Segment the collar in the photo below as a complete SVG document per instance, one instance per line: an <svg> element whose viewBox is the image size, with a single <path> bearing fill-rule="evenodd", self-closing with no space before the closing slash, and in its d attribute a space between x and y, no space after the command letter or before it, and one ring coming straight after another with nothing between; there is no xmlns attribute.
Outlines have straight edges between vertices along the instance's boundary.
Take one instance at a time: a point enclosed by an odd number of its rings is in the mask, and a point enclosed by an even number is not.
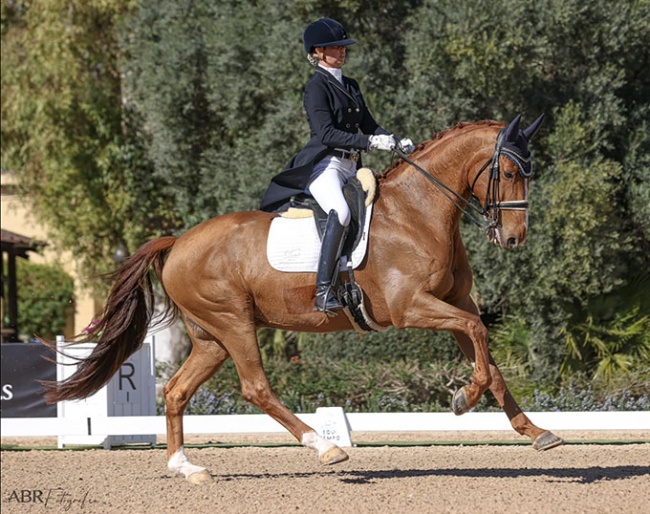
<svg viewBox="0 0 650 514"><path fill-rule="evenodd" d="M320 63L318 67L326 71L336 78L338 82L342 84L343 83L342 76L342 70L339 68L332 68L324 66Z"/></svg>

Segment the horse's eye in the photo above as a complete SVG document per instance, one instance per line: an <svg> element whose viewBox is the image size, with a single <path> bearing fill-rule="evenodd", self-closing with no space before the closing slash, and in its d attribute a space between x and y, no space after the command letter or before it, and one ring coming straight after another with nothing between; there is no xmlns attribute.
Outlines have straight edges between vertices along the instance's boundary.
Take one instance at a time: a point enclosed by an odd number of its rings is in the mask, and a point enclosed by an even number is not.
<svg viewBox="0 0 650 514"><path fill-rule="evenodd" d="M511 179L514 177L514 174L510 172L504 172L504 176L505 178L510 180Z"/></svg>

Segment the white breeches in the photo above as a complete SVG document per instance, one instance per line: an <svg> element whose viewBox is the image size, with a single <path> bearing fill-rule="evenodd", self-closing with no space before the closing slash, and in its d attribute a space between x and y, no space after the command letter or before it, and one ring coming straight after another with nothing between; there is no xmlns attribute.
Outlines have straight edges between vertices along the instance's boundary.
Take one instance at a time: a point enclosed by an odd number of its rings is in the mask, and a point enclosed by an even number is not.
<svg viewBox="0 0 650 514"><path fill-rule="evenodd" d="M328 213L332 210L336 211L340 222L344 227L349 224L351 215L342 191L342 186L352 177L356 175L356 162L348 159L344 159L334 156L327 156L315 165L312 175L317 177L310 183L308 190L318 203L323 210Z"/></svg>

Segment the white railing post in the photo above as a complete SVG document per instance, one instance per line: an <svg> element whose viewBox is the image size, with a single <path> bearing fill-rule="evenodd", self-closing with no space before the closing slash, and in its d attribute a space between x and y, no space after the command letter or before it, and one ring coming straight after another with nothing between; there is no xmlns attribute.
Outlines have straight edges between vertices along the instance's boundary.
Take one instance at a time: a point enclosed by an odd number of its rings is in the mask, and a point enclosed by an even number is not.
<svg viewBox="0 0 650 514"><path fill-rule="evenodd" d="M81 400L58 402L57 407L57 417L61 419L85 419L87 424L87 435L58 435L58 448L69 445L103 445L106 449L115 444L136 443L156 444L156 434L141 434L135 435L106 433L107 417L156 416L155 397L155 379L154 336L150 340L143 343L142 348L129 357L107 385L88 398ZM96 344L90 343L75 345L68 345L62 336L57 336L57 347L60 352L57 367L57 380L63 380L69 377L75 372L77 359L86 358L93 350Z"/></svg>

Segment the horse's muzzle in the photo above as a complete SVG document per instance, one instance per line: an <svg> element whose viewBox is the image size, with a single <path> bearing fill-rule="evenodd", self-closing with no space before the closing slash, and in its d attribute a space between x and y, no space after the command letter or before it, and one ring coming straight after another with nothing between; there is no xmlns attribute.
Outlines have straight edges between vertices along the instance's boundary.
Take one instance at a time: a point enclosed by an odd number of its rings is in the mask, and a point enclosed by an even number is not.
<svg viewBox="0 0 650 514"><path fill-rule="evenodd" d="M502 248L507 250L511 250L515 249L520 246L520 240L516 237L511 236L511 237L504 238L500 227L492 227L487 229L487 237L489 241Z"/></svg>

